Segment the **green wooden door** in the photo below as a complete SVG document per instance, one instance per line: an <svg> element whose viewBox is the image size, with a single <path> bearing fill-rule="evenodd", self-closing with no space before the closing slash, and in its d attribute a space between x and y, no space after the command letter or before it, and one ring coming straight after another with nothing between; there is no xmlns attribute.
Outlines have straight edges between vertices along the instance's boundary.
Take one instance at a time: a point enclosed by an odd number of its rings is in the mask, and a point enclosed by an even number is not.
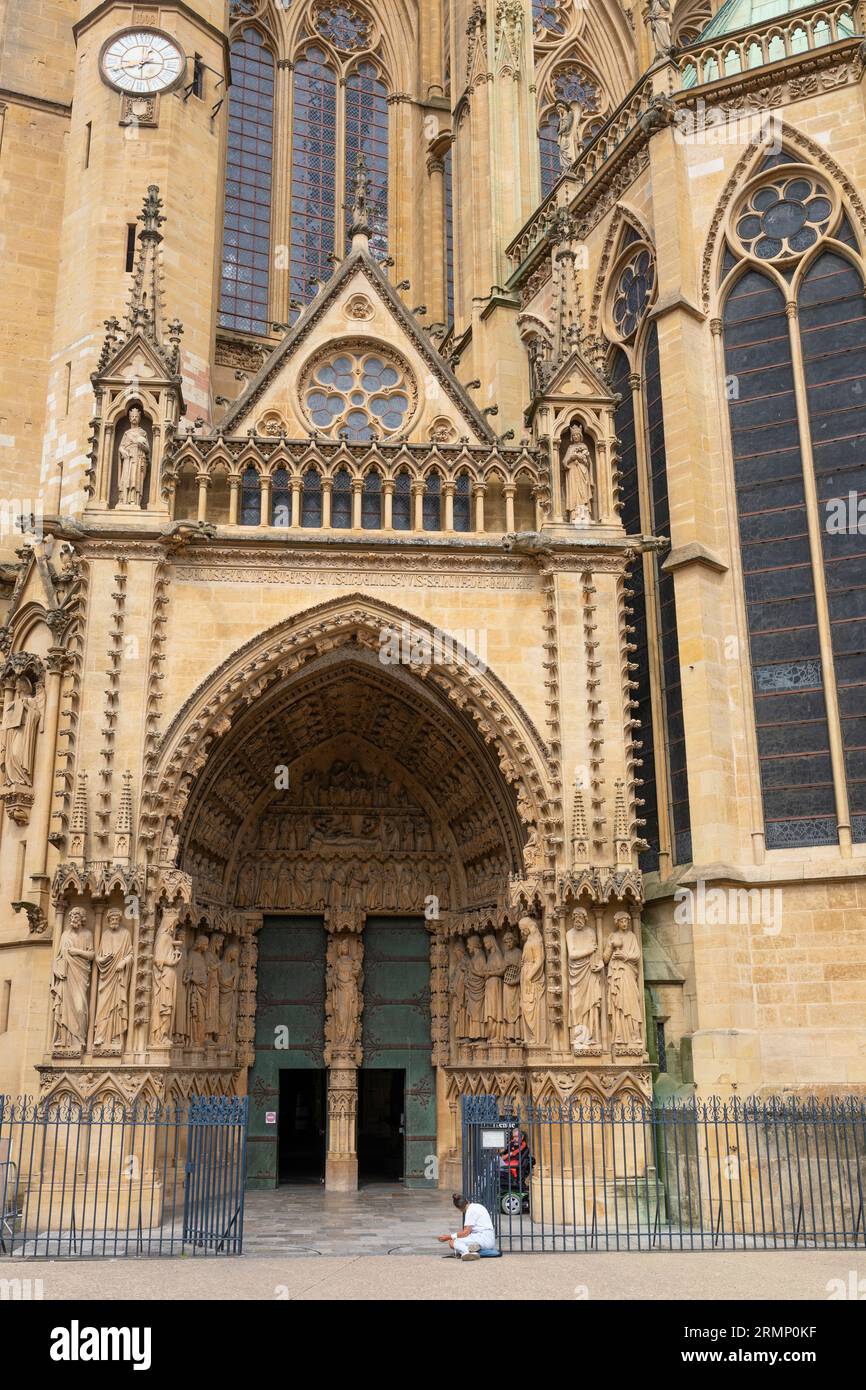
<svg viewBox="0 0 866 1390"><path fill-rule="evenodd" d="M405 1073L405 1185L425 1188L435 1185L436 1121L435 1083L431 1057L429 936L422 919L368 918L364 930L363 1068L402 1069Z"/></svg>
<svg viewBox="0 0 866 1390"><path fill-rule="evenodd" d="M276 1187L278 1180L278 1124L266 1124L267 1112L276 1112L279 1119L280 1071L287 1069L323 1069L326 938L322 918L266 918L258 936L258 956L255 1061L249 1077L250 1110L248 1156L248 1187L255 1189Z"/></svg>

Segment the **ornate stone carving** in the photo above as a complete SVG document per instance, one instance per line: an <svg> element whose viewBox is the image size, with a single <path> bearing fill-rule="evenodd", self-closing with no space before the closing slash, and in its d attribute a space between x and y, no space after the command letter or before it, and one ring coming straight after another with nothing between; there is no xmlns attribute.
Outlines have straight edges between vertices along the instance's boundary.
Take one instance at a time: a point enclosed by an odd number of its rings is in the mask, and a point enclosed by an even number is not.
<svg viewBox="0 0 866 1390"><path fill-rule="evenodd" d="M360 1034L361 1014L363 1006L363 946L361 938L357 934L341 933L330 937L327 949L325 1022L325 1061L328 1066L337 1060L354 1062L358 1066L361 1061Z"/></svg>
<svg viewBox="0 0 866 1390"><path fill-rule="evenodd" d="M129 1021L129 988L133 957L133 944L132 935L119 909L111 909L106 915L96 957L97 985L93 1047L94 1053L106 1055L118 1055L122 1053Z"/></svg>
<svg viewBox="0 0 866 1390"><path fill-rule="evenodd" d="M563 466L565 474L565 497L567 520L574 524L588 525L592 522L593 486L593 468L592 457L583 428L578 422L569 427L569 440L563 452Z"/></svg>
<svg viewBox="0 0 866 1390"><path fill-rule="evenodd" d="M602 982L603 963L599 953L595 928L590 923L586 911L577 908L572 917L572 925L566 934L566 947L568 962L569 1008L568 1018L572 1048L577 1053L584 1053L601 1043Z"/></svg>
<svg viewBox="0 0 866 1390"><path fill-rule="evenodd" d="M518 923L518 927L523 945L520 982L520 999L525 1041L529 1047L541 1047L547 1043L548 1026L544 950L544 943L536 921L530 917L522 917Z"/></svg>
<svg viewBox="0 0 866 1390"><path fill-rule="evenodd" d="M37 657L21 654L9 659L6 665L3 681L5 700L0 729L0 794L10 819L21 825L27 825L33 800L33 776L37 739L43 724L45 699L43 664Z"/></svg>
<svg viewBox="0 0 866 1390"><path fill-rule="evenodd" d="M640 961L640 945L634 932L631 916L625 912L617 912L613 920L613 929L604 951L604 962L607 967L608 999L608 1011L611 1029L611 1038L615 1048L643 1053L643 1008L639 983Z"/></svg>
<svg viewBox="0 0 866 1390"><path fill-rule="evenodd" d="M78 1056L86 1049L90 1001L90 983L94 956L93 935L83 909L76 907L69 910L52 967L51 995L54 1025L53 1036L53 1055Z"/></svg>
<svg viewBox="0 0 866 1390"><path fill-rule="evenodd" d="M153 976L152 1015L150 1033L151 1044L158 1047L166 1047L170 1045L175 1026L175 1011L178 981L178 969L183 953L179 938L180 929L177 910L165 908L157 935L153 958Z"/></svg>
<svg viewBox="0 0 866 1390"><path fill-rule="evenodd" d="M649 0L646 18L650 30L654 51L657 57L665 57L671 52L671 5L670 0Z"/></svg>

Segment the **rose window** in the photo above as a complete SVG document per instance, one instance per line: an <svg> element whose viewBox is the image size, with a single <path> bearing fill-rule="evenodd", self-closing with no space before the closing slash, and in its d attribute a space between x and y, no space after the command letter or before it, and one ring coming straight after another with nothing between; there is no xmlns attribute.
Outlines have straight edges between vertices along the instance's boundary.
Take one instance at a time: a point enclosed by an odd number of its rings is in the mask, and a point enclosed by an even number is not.
<svg viewBox="0 0 866 1390"><path fill-rule="evenodd" d="M344 350L314 366L304 391L304 405L310 419L319 432L338 437L344 434L350 441L363 442L390 436L400 431L408 423L412 393L407 371L394 360L376 351Z"/></svg>
<svg viewBox="0 0 866 1390"><path fill-rule="evenodd" d="M316 26L319 32L339 50L349 52L364 48L368 43L370 28L369 22L365 16L351 4L334 3L320 6L316 13Z"/></svg>
<svg viewBox="0 0 866 1390"><path fill-rule="evenodd" d="M745 250L766 261L796 257L811 248L828 228L833 210L833 201L826 188L813 178L798 175L781 179L769 184L765 183L753 192L736 221L736 233Z"/></svg>
<svg viewBox="0 0 866 1390"><path fill-rule="evenodd" d="M647 249L639 250L620 272L613 301L612 316L617 331L623 339L628 339L634 334L650 302L655 281L655 268L651 254Z"/></svg>

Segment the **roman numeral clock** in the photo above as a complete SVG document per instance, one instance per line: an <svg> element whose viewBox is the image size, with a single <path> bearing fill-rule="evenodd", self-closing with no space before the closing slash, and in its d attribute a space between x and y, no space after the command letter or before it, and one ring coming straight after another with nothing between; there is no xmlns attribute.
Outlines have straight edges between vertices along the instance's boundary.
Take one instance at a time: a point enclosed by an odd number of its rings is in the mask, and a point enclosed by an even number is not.
<svg viewBox="0 0 866 1390"><path fill-rule="evenodd" d="M100 57L100 71L107 84L128 97L146 97L169 91L182 80L186 65L186 56L175 40L157 29L138 27L122 31L107 40L102 49Z"/></svg>

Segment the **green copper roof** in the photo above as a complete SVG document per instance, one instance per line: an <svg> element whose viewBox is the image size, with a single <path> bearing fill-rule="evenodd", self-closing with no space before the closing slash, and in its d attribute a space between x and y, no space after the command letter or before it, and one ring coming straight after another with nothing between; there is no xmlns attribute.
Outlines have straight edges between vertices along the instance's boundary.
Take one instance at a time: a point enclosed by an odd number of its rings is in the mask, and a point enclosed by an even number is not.
<svg viewBox="0 0 866 1390"><path fill-rule="evenodd" d="M815 3L815 0L726 0L714 17L699 35L701 41L749 27L759 25L776 18L784 17L800 9L806 8Z"/></svg>

